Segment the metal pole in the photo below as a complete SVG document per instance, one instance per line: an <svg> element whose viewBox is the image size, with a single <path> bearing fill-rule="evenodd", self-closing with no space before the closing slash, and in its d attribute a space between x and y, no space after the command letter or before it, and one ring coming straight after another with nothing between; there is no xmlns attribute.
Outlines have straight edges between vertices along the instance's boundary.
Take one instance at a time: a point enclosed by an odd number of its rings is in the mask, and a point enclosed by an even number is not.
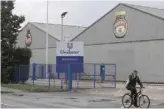
<svg viewBox="0 0 164 109"><path fill-rule="evenodd" d="M115 66L115 89L116 87L116 81L117 83L116 74L116 63Z"/></svg>
<svg viewBox="0 0 164 109"><path fill-rule="evenodd" d="M46 59L46 77L48 80L48 0L47 1L47 14L46 17L47 17L46 21L47 19L46 24L46 53L45 51Z"/></svg>
<svg viewBox="0 0 164 109"><path fill-rule="evenodd" d="M94 88L96 88L95 84L96 80L96 65L94 63Z"/></svg>
<svg viewBox="0 0 164 109"><path fill-rule="evenodd" d="M63 17L61 17L61 41L64 41L63 32Z"/></svg>

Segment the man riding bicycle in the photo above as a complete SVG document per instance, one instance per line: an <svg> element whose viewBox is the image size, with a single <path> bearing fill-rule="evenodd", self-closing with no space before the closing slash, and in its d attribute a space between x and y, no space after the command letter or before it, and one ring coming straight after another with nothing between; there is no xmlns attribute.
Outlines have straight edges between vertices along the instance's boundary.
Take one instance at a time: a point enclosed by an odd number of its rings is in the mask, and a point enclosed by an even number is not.
<svg viewBox="0 0 164 109"><path fill-rule="evenodd" d="M126 84L126 88L131 91L131 96L133 97L134 94L134 106L137 107L138 107L137 104L137 99L136 101L137 96L136 83L138 83L142 89L143 87L143 86L138 75L138 71L134 70L130 76L129 74L129 78Z"/></svg>

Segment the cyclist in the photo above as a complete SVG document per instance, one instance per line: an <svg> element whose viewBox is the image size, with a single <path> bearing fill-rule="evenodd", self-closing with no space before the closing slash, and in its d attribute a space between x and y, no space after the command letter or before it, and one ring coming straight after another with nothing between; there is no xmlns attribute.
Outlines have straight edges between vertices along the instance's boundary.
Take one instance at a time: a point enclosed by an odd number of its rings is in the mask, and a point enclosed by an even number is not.
<svg viewBox="0 0 164 109"><path fill-rule="evenodd" d="M134 106L137 107L138 107L137 104L137 96L136 83L138 83L142 89L143 87L143 86L138 75L138 71L136 70L135 69L132 73L132 74L129 75L129 79L127 81L126 86L127 90L130 90L131 92L131 94L132 98L134 94Z"/></svg>

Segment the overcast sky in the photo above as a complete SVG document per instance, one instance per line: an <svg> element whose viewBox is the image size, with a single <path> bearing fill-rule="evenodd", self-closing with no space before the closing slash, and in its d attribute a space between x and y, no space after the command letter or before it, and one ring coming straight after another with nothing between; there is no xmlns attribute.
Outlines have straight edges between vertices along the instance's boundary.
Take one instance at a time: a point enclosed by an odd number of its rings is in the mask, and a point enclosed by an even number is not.
<svg viewBox="0 0 164 109"><path fill-rule="evenodd" d="M127 1L129 2L114 0L116 1L85 1L87 0L83 1L61 1L49 0L49 16L49 23L61 24L61 20L60 16L63 11L68 11L68 13L64 19L64 24L68 25L87 26L91 25L94 22L110 10L114 7L119 3L126 3L138 5L153 7L158 8L163 8L164 10L164 2L162 1ZM24 15L26 19L22 26L23 26L28 22L40 22L45 23L46 21L46 0L16 0L15 4L15 8L13 12L15 14L20 15Z"/></svg>

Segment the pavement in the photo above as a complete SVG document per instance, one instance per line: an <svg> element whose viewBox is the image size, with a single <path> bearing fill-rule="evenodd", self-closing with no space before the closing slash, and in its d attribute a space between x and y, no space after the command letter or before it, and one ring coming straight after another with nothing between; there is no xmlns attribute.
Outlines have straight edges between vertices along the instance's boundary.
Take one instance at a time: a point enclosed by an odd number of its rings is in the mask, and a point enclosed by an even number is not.
<svg viewBox="0 0 164 109"><path fill-rule="evenodd" d="M53 108L121 108L122 106L121 99L123 94L124 94L128 91L124 89L124 84L122 83L117 83L116 88L100 88L82 89L78 89L71 91L73 92L68 92L40 93L32 93L24 92L19 90L15 90L7 88L2 88L2 90L12 91L14 93L10 93L2 94L1 99L1 107L4 108ZM151 108L164 108L164 85L145 84L143 85L147 88L144 90L144 94L148 95L150 99L151 103ZM44 81L40 82L37 83L43 86L44 82Z"/></svg>

